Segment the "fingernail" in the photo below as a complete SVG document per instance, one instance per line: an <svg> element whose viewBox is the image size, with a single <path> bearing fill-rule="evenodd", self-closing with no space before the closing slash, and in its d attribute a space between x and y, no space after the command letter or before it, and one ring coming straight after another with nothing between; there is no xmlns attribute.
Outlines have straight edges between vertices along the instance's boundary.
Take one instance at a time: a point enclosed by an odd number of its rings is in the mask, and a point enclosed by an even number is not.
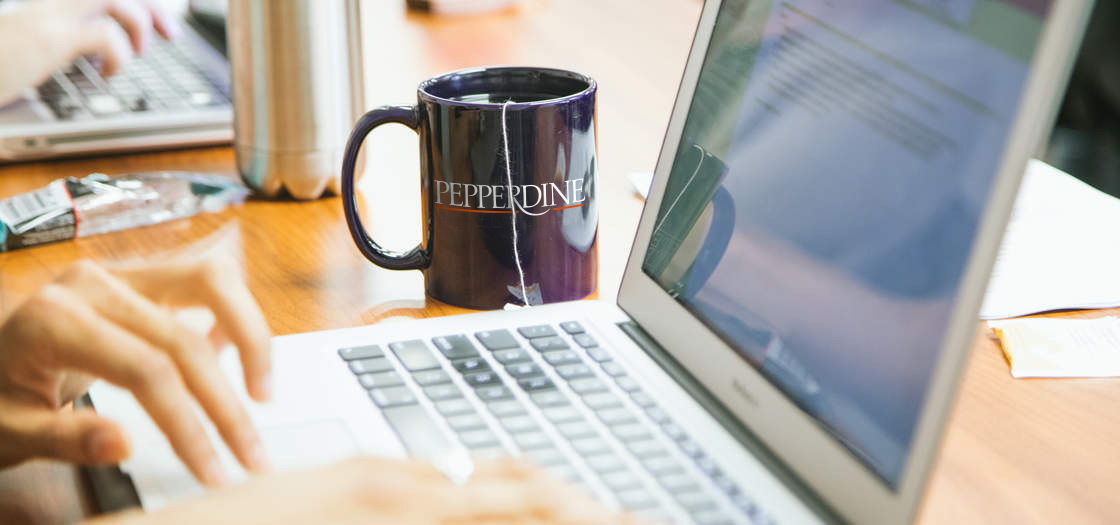
<svg viewBox="0 0 1120 525"><path fill-rule="evenodd" d="M102 428L95 430L86 442L86 449L87 457L92 461L96 463L109 462L117 458L110 457L113 451L116 439L116 434L112 430Z"/></svg>
<svg viewBox="0 0 1120 525"><path fill-rule="evenodd" d="M256 441L249 447L248 459L252 470L259 472L265 472L271 470L271 466L266 452L262 444L258 441Z"/></svg>
<svg viewBox="0 0 1120 525"><path fill-rule="evenodd" d="M211 486L219 487L228 484L229 479L226 473L217 457L212 457L207 463L203 471L204 483Z"/></svg>
<svg viewBox="0 0 1120 525"><path fill-rule="evenodd" d="M263 401L271 400L272 396L272 379L271 372L266 372L259 377L256 382L256 391L258 400Z"/></svg>

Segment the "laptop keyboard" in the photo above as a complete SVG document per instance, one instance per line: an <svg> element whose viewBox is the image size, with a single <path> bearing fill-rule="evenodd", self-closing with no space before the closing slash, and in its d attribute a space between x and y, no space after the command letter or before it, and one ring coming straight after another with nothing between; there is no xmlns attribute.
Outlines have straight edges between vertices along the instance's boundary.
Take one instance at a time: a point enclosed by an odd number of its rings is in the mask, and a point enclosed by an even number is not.
<svg viewBox="0 0 1120 525"><path fill-rule="evenodd" d="M113 77L105 78L98 73L98 60L80 57L68 68L54 74L38 88L39 99L61 120L76 120L119 116L124 114L189 110L229 104L229 83L227 66L214 56L216 52L195 33L186 31L172 43L156 37L145 56L135 58Z"/></svg>
<svg viewBox="0 0 1120 525"><path fill-rule="evenodd" d="M554 325L538 325L436 337L340 349L339 354L379 408L411 454L421 456L431 447L450 446L434 415L476 456L522 455L557 476L587 488L603 501L666 523L673 521L668 509L676 506L695 523L709 525L738 522L771 523L769 518L718 466L606 349L575 320Z"/></svg>

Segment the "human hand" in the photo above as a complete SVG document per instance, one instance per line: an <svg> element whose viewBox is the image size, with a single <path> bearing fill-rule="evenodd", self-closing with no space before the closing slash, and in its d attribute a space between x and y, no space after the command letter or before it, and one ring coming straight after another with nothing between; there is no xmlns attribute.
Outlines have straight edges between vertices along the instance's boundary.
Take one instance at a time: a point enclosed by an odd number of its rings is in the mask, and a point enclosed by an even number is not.
<svg viewBox="0 0 1120 525"><path fill-rule="evenodd" d="M210 524L240 524L250 522L280 524L334 524L338 523L435 525L574 524L617 525L640 523L636 517L610 511L581 491L540 471L510 460L479 462L469 482L456 486L429 464L380 458L356 458L335 465L306 472L295 472L259 477L237 487L209 493L206 497L149 514L135 511L94 520L99 525L192 524L204 520Z"/></svg>
<svg viewBox="0 0 1120 525"><path fill-rule="evenodd" d="M9 101L27 87L36 86L81 55L96 55L100 57L102 73L110 76L130 60L133 52L143 54L151 42L153 29L165 38L172 38L180 32L177 20L164 11L156 0L35 0L0 6L0 46L10 51L0 54L0 104ZM16 49L22 52L9 52Z"/></svg>
<svg viewBox="0 0 1120 525"><path fill-rule="evenodd" d="M129 441L120 427L88 410L71 410L66 406L85 392L93 379L100 378L130 391L167 436L174 450L199 480L212 486L227 479L194 408L196 400L243 465L252 470L264 470L267 462L256 430L218 365L218 351L228 339L238 347L249 393L258 401L269 398L270 342L268 325L241 277L240 266L222 251L210 250L153 264L107 269L86 260L72 265L56 281L41 288L0 324L0 468L35 457L47 457L87 464L117 463L129 456ZM209 307L217 321L210 337L181 323L169 308L192 306Z"/></svg>

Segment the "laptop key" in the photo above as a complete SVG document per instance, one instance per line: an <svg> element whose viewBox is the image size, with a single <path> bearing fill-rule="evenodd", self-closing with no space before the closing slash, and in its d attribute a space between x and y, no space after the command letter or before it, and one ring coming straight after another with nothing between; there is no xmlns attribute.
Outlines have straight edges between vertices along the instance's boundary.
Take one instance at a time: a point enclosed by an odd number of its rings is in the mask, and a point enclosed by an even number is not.
<svg viewBox="0 0 1120 525"><path fill-rule="evenodd" d="M497 330L483 331L475 334L476 338L490 351L513 348L519 348L519 344L509 331L502 329Z"/></svg>
<svg viewBox="0 0 1120 525"><path fill-rule="evenodd" d="M394 387L376 388L368 391L370 397L379 408L384 408L401 405L416 404L416 398L407 387L399 386Z"/></svg>
<svg viewBox="0 0 1120 525"><path fill-rule="evenodd" d="M721 492L729 495L733 495L739 491L738 486L724 473L720 472L713 476L712 477L712 481Z"/></svg>
<svg viewBox="0 0 1120 525"><path fill-rule="evenodd" d="M382 357L376 358L361 359L349 362L349 366L352 372L356 374L375 373L393 370L393 366L389 360Z"/></svg>
<svg viewBox="0 0 1120 525"><path fill-rule="evenodd" d="M475 357L479 355L477 350L469 338L464 335L451 335L432 338L432 341L438 350L447 358L452 360L457 359Z"/></svg>
<svg viewBox="0 0 1120 525"><path fill-rule="evenodd" d="M650 407L656 406L656 402L647 394L643 391L636 391L630 393L631 399L640 407L644 409Z"/></svg>
<svg viewBox="0 0 1120 525"><path fill-rule="evenodd" d="M447 383L451 381L450 377L445 371L438 369L433 370L424 370L413 373L413 378L420 386L427 386L436 384Z"/></svg>
<svg viewBox="0 0 1120 525"><path fill-rule="evenodd" d="M641 480L634 473L627 469L602 475L601 479L608 488L615 492L631 489L636 489L642 486Z"/></svg>
<svg viewBox="0 0 1120 525"><path fill-rule="evenodd" d="M655 405L651 405L645 408L646 413L656 424L663 425L672 423L671 418L663 409Z"/></svg>
<svg viewBox="0 0 1120 525"><path fill-rule="evenodd" d="M627 510L639 510L657 506L657 502L649 491L642 489L620 491L614 494L622 507Z"/></svg>
<svg viewBox="0 0 1120 525"><path fill-rule="evenodd" d="M454 398L434 402L435 407L440 414L446 417L473 412L474 408L469 401L463 398Z"/></svg>
<svg viewBox="0 0 1120 525"><path fill-rule="evenodd" d="M531 393L530 397L539 407L548 407L569 405L567 398L561 393L555 390L545 390Z"/></svg>
<svg viewBox="0 0 1120 525"><path fill-rule="evenodd" d="M452 384L439 384L426 387L423 388L424 393L433 401L438 401L448 399L464 397L458 387Z"/></svg>
<svg viewBox="0 0 1120 525"><path fill-rule="evenodd" d="M721 473L720 469L710 457L705 455L701 455L695 459L696 464L705 475L711 477Z"/></svg>
<svg viewBox="0 0 1120 525"><path fill-rule="evenodd" d="M621 406L621 400L611 392L600 392L588 394L583 397L585 404L593 410L598 410L617 407Z"/></svg>
<svg viewBox="0 0 1120 525"><path fill-rule="evenodd" d="M627 425L618 425L610 428L612 432L620 441L626 442L649 439L653 436L644 425L639 424L631 424Z"/></svg>
<svg viewBox="0 0 1120 525"><path fill-rule="evenodd" d="M644 468L655 476L665 476L670 475L683 474L685 471L682 465L674 459L669 456L656 456L646 458L641 461Z"/></svg>
<svg viewBox="0 0 1120 525"><path fill-rule="evenodd" d="M570 380L594 375L590 367L583 363L575 363L556 367L556 373L566 380Z"/></svg>
<svg viewBox="0 0 1120 525"><path fill-rule="evenodd" d="M499 443L496 435L489 430L473 430L460 433L459 438L465 447L472 449L480 449L494 446Z"/></svg>
<svg viewBox="0 0 1120 525"><path fill-rule="evenodd" d="M400 360L407 370L412 371L439 368L439 363L424 342L420 340L411 340L407 341L390 343L389 348Z"/></svg>
<svg viewBox="0 0 1120 525"><path fill-rule="evenodd" d="M648 522L648 523L652 523L670 525L677 523L676 519L664 509L659 507L652 507L654 508L643 509L635 513Z"/></svg>
<svg viewBox="0 0 1120 525"><path fill-rule="evenodd" d="M703 511L717 508L717 503L712 499L702 492L698 491L690 492L677 492L672 494L677 503L683 507L688 513L693 514Z"/></svg>
<svg viewBox="0 0 1120 525"><path fill-rule="evenodd" d="M506 366L506 370L513 378L517 379L534 376L541 375L541 370L535 363L519 363Z"/></svg>
<svg viewBox="0 0 1120 525"><path fill-rule="evenodd" d="M617 455L613 454L603 454L586 458L586 462L593 471L601 475L610 472L621 470L626 468L625 462Z"/></svg>
<svg viewBox="0 0 1120 525"><path fill-rule="evenodd" d="M590 348L599 346L597 342L593 337L588 334L583 333L573 335L573 340L583 348Z"/></svg>
<svg viewBox="0 0 1120 525"><path fill-rule="evenodd" d="M378 345L368 345L365 346L342 348L338 350L340 357L345 360L349 361L353 360L379 357L383 357L384 353Z"/></svg>
<svg viewBox="0 0 1120 525"><path fill-rule="evenodd" d="M587 422L582 420L571 421L557 425L557 430L561 435L570 440L596 436L597 433L594 427Z"/></svg>
<svg viewBox="0 0 1120 525"><path fill-rule="evenodd" d="M573 406L568 405L564 406L553 406L541 409L544 416L550 421L555 424L582 419L582 414Z"/></svg>
<svg viewBox="0 0 1120 525"><path fill-rule="evenodd" d="M517 381L521 388L527 392L554 388L554 385L550 379L544 376L537 376L535 377L523 378Z"/></svg>
<svg viewBox="0 0 1120 525"><path fill-rule="evenodd" d="M608 426L633 423L637 422L637 418L627 409L619 407L620 408L610 408L596 411L596 414L603 423Z"/></svg>
<svg viewBox="0 0 1120 525"><path fill-rule="evenodd" d="M518 328L518 332L524 337L530 339L556 336L556 332L550 325L537 325Z"/></svg>
<svg viewBox="0 0 1120 525"><path fill-rule="evenodd" d="M568 349L569 345L562 339L558 337L544 337L546 338L531 339L530 343L533 348L539 352L544 352Z"/></svg>
<svg viewBox="0 0 1120 525"><path fill-rule="evenodd" d="M607 390L607 385L597 378L593 377L576 379L569 382L569 386L578 394L582 395L597 392L603 392Z"/></svg>
<svg viewBox="0 0 1120 525"><path fill-rule="evenodd" d="M642 389L637 380L629 376L622 376L615 379L616 383L623 391L628 392L634 392Z"/></svg>
<svg viewBox="0 0 1120 525"><path fill-rule="evenodd" d="M595 361L600 363L612 361L612 358L606 350L598 347L594 347L592 348L588 348L587 351L588 355Z"/></svg>
<svg viewBox="0 0 1120 525"><path fill-rule="evenodd" d="M575 483L580 481L581 478L577 470L571 464L561 464L546 468L546 471L553 476L566 481Z"/></svg>
<svg viewBox="0 0 1120 525"><path fill-rule="evenodd" d="M705 453L703 451L697 443L686 436L683 440L678 441L678 445L682 451L686 455L693 458L699 457Z"/></svg>
<svg viewBox="0 0 1120 525"><path fill-rule="evenodd" d="M597 437L585 438L569 441L571 445L580 456L591 456L599 454L604 454L610 452L611 450L607 442L600 438Z"/></svg>
<svg viewBox="0 0 1120 525"><path fill-rule="evenodd" d="M467 413L446 418L446 421L451 428L457 432L461 432L469 430L483 429L487 428L487 424L485 420L476 413Z"/></svg>
<svg viewBox="0 0 1120 525"><path fill-rule="evenodd" d="M454 361L452 363L456 370L463 374L491 369L488 363L483 358L467 358Z"/></svg>
<svg viewBox="0 0 1120 525"><path fill-rule="evenodd" d="M501 364L508 364L522 362L530 360L529 355L523 350L519 348L514 349L500 350L494 352L494 356Z"/></svg>
<svg viewBox="0 0 1120 525"><path fill-rule="evenodd" d="M364 388L368 389L385 387L403 385L403 379L393 370L383 372L358 375L358 381Z"/></svg>
<svg viewBox="0 0 1120 525"><path fill-rule="evenodd" d="M569 334L573 334L584 333L584 328L579 322L575 321L569 321L560 323L560 327Z"/></svg>
<svg viewBox="0 0 1120 525"><path fill-rule="evenodd" d="M641 460L648 458L667 455L667 450L654 440L645 440L643 441L634 441L625 444L630 452Z"/></svg>
<svg viewBox="0 0 1120 525"><path fill-rule="evenodd" d="M558 448L554 447L539 448L527 451L525 454L528 460L541 466L555 466L568 464L567 460L563 453Z"/></svg>
<svg viewBox="0 0 1120 525"><path fill-rule="evenodd" d="M704 510L690 516L696 525L730 525L734 523L730 517L723 513L716 510Z"/></svg>
<svg viewBox="0 0 1120 525"><path fill-rule="evenodd" d="M490 385L501 384L501 380L499 376L491 371L484 371L476 373L466 374L462 376L467 383L473 388L477 388Z"/></svg>
<svg viewBox="0 0 1120 525"><path fill-rule="evenodd" d="M662 432L671 439L678 442L687 437L685 431L678 425L670 421L661 425Z"/></svg>
<svg viewBox="0 0 1120 525"><path fill-rule="evenodd" d="M428 459L442 456L454 444L444 433L428 414L423 407L417 404L407 405L385 408L381 412L399 438L404 447L413 458Z"/></svg>
<svg viewBox="0 0 1120 525"><path fill-rule="evenodd" d="M533 431L531 432L512 434L512 438L520 450L529 450L553 446L551 439L541 431Z"/></svg>
<svg viewBox="0 0 1120 525"><path fill-rule="evenodd" d="M601 367L609 376L616 377L622 376L626 374L624 367L619 363L615 361L609 361L601 364Z"/></svg>
<svg viewBox="0 0 1120 525"><path fill-rule="evenodd" d="M523 415L527 413L525 409L520 402L513 400L503 400L487 403L487 405L491 413L497 417L501 418L510 416Z"/></svg>
<svg viewBox="0 0 1120 525"><path fill-rule="evenodd" d="M700 485L691 477L685 474L671 474L658 477L658 483L662 485L669 493L692 492L701 490Z"/></svg>
<svg viewBox="0 0 1120 525"><path fill-rule="evenodd" d="M479 398L486 402L495 401L505 399L512 397L512 393L503 385L494 385L477 388L475 391Z"/></svg>
<svg viewBox="0 0 1120 525"><path fill-rule="evenodd" d="M540 430L534 419L526 415L520 415L500 418L499 422L510 434Z"/></svg>
<svg viewBox="0 0 1120 525"><path fill-rule="evenodd" d="M556 351L551 351L542 354L546 361L553 366L559 366L567 364L578 363L582 362L582 361L578 354L570 350L560 350Z"/></svg>

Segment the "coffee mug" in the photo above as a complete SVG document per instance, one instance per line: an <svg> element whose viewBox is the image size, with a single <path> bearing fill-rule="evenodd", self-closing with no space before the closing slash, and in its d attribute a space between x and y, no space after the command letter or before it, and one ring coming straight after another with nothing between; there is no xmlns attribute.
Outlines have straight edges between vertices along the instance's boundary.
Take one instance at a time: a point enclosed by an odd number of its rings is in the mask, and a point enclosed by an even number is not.
<svg viewBox="0 0 1120 525"><path fill-rule="evenodd" d="M596 85L592 78L570 71L529 67L492 67L457 71L426 80L418 86L415 106L387 106L372 110L359 119L345 148L341 181L343 204L349 230L360 252L373 263L392 270L422 270L428 296L450 304L475 309L497 309L508 303L533 304L580 299L597 289L597 156L595 107ZM423 236L419 246L399 254L382 249L365 231L355 201L355 165L361 143L374 128L385 123L400 123L419 134Z"/></svg>

